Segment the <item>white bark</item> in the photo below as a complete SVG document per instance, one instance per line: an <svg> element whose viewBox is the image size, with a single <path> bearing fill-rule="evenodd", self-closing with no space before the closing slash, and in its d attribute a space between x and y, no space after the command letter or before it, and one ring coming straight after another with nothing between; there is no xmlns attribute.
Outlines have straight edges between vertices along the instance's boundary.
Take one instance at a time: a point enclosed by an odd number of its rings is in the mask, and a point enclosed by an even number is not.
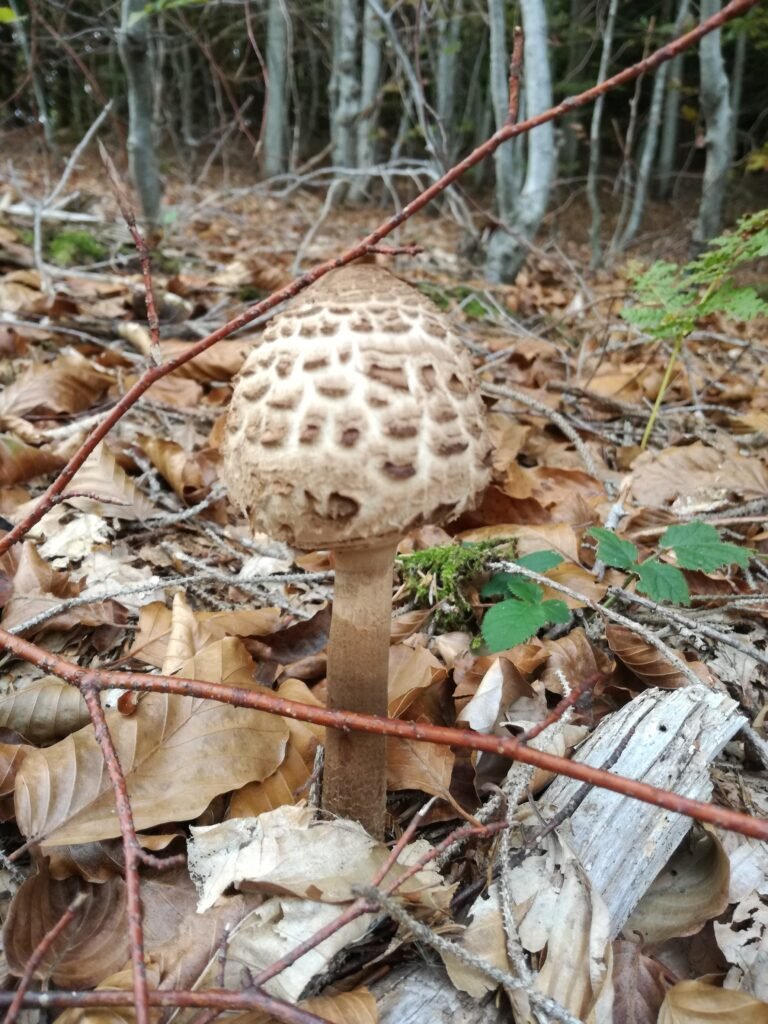
<svg viewBox="0 0 768 1024"><path fill-rule="evenodd" d="M436 109L445 142L445 158L450 164L454 161L458 146L457 134L454 129L454 117L456 102L456 89L457 59L460 43L460 35L463 12L463 0L445 0L442 13L436 23L438 51L437 56L436 91Z"/></svg>
<svg viewBox="0 0 768 1024"><path fill-rule="evenodd" d="M331 12L333 35L333 47L330 89L330 106L332 161L336 167L354 167L356 143L354 122L359 108L359 80L357 70L358 9L356 0L331 0Z"/></svg>
<svg viewBox="0 0 768 1024"><path fill-rule="evenodd" d="M267 72L267 89L263 146L262 169L266 177L278 174L286 169L286 145L288 121L287 96L287 78L288 58L287 47L289 14L284 0L269 0L267 24L266 56Z"/></svg>
<svg viewBox="0 0 768 1024"><path fill-rule="evenodd" d="M670 71L670 63L664 63L656 70L654 80L643 146L636 179L633 202L628 221L616 247L620 251L625 250L633 241L638 231L644 210L650 179L657 148L662 117L664 98ZM672 32L674 39L681 33L688 15L689 0L681 0Z"/></svg>
<svg viewBox="0 0 768 1024"><path fill-rule="evenodd" d="M509 98L509 68L510 54L505 26L505 0L488 0L488 9L490 33L490 93L496 130L502 128L508 118ZM507 224L514 222L515 200L519 187L520 174L519 157L520 148L515 139L497 148L494 154L494 161L496 176L496 199L499 218Z"/></svg>
<svg viewBox="0 0 768 1024"><path fill-rule="evenodd" d="M593 269L600 264L602 251L600 238L601 220L601 211L598 192L598 177L600 166L600 156L601 126L604 103L604 94L600 94L596 100L593 110L590 127L589 160L587 179L587 196L591 214L590 242L591 252L591 264ZM598 84L606 80L612 53L613 35L619 0L611 0L602 36L603 45L598 75Z"/></svg>
<svg viewBox="0 0 768 1024"><path fill-rule="evenodd" d="M370 2L363 0L364 4L362 42L362 65L360 95L360 112L357 123L357 143L356 166L360 169L372 168L376 161L375 133L378 122L377 107L381 70L382 42L382 32L378 18ZM352 200L363 199L369 179L366 175L357 176L351 185L349 196Z"/></svg>
<svg viewBox="0 0 768 1024"><path fill-rule="evenodd" d="M705 124L706 162L697 224L694 234L694 240L701 245L719 233L721 225L724 199L731 158L732 124L732 112L729 93L729 82L724 63L721 45L721 33L719 29L703 37L699 43L701 91L701 108ZM701 0L700 15L702 21L716 14L721 8L720 0Z"/></svg>
<svg viewBox="0 0 768 1024"><path fill-rule="evenodd" d="M118 48L126 77L129 117L129 128L127 145L131 178L138 194L145 223L150 230L156 228L160 221L162 189L155 150L153 124L154 68L149 33L149 21L144 9L144 0L122 0L121 25L118 34Z"/></svg>
<svg viewBox="0 0 768 1024"><path fill-rule="evenodd" d="M679 117L684 69L684 54L678 54L670 63L668 85L665 99L661 140L657 171L659 182L658 193L660 198L668 198L672 189L672 184L676 163Z"/></svg>
<svg viewBox="0 0 768 1024"><path fill-rule="evenodd" d="M555 173L556 157L553 126L551 122L537 127L527 135L528 153L525 181L519 197L515 197L514 221L507 225L509 231L496 230L490 238L485 269L486 276L493 281L511 281L524 261L533 238L547 209L551 185ZM552 107L552 87L549 61L546 10L544 0L521 0L520 8L525 39L524 49L525 117L529 118ZM499 193L500 203L508 201L509 196L503 191ZM498 0L489 0L489 11L498 5ZM502 181L502 190L506 189L506 183ZM499 185L497 169L497 190Z"/></svg>

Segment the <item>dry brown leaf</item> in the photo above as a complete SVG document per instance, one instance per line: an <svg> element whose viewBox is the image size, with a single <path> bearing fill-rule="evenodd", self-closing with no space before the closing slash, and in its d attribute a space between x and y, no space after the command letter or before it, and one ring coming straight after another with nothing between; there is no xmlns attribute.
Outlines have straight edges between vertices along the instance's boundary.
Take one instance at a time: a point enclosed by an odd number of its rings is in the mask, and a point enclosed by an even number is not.
<svg viewBox="0 0 768 1024"><path fill-rule="evenodd" d="M7 487L14 484L21 483L63 467L65 460L47 449L32 447L15 436L0 433L0 486Z"/></svg>
<svg viewBox="0 0 768 1024"><path fill-rule="evenodd" d="M763 496L768 490L768 470L761 461L753 457L746 457L733 450L719 450L699 442L688 446L668 448L661 451L646 452L636 460L630 478L629 496L637 505L666 506L684 495L687 511L692 513L706 509L733 494L746 501Z"/></svg>
<svg viewBox="0 0 768 1024"><path fill-rule="evenodd" d="M610 624L606 628L606 636L609 647L624 664L644 683L649 686L655 686L665 689L673 689L690 684L684 673L676 668L643 638L626 627Z"/></svg>
<svg viewBox="0 0 768 1024"><path fill-rule="evenodd" d="M669 939L695 934L707 921L720 915L728 904L728 893L730 870L728 857L716 836L702 830L695 829L680 846L667 865L656 878L633 911L623 928L625 934L640 937L645 944L663 942Z"/></svg>
<svg viewBox="0 0 768 1024"><path fill-rule="evenodd" d="M449 791L455 760L455 756L449 747L433 744L390 738L387 742L387 790L418 790L454 803Z"/></svg>
<svg viewBox="0 0 768 1024"><path fill-rule="evenodd" d="M90 720L84 700L76 688L53 676L45 676L39 679L24 679L0 695L0 727L12 729L22 735L29 743L40 744L50 743L82 727Z"/></svg>
<svg viewBox="0 0 768 1024"><path fill-rule="evenodd" d="M228 818L253 817L286 804L294 804L297 799L305 799L308 795L306 788L313 770L315 751L324 738L324 727L287 718L285 722L289 731L289 740L284 759L272 775L260 782L249 783L232 795ZM279 697L318 707L324 706L302 680L290 678L283 681L278 690Z"/></svg>
<svg viewBox="0 0 768 1024"><path fill-rule="evenodd" d="M289 730L280 718L257 711L186 697L155 693L144 696L132 717L107 711L108 726L125 776L136 828L141 830L166 822L189 820L200 814L215 796L271 774L283 760ZM118 835L120 831L114 808L114 795L93 730L90 725L49 748L31 751L17 776L16 801L18 826L29 840L41 841L44 847L96 841Z"/></svg>
<svg viewBox="0 0 768 1024"><path fill-rule="evenodd" d="M414 648L403 644L399 644L390 648L388 696L388 714L394 718L412 717L415 713L414 704L419 703L418 711L425 712L424 691L444 681L447 675L445 667L438 659L423 647Z"/></svg>
<svg viewBox="0 0 768 1024"><path fill-rule="evenodd" d="M88 457L83 465L77 472L66 489L65 496L85 493L97 497L68 497L68 502L82 511L106 517L112 517L129 521L144 520L156 513L154 505L119 464L112 450L103 441Z"/></svg>
<svg viewBox="0 0 768 1024"><path fill-rule="evenodd" d="M601 649L592 644L582 627L576 627L566 635L554 641L541 641L542 646L549 656L547 664L541 679L547 689L556 693L562 693L562 684L557 673L562 673L572 687L584 684L598 674L610 676L614 669L614 663Z"/></svg>
<svg viewBox="0 0 768 1024"><path fill-rule="evenodd" d="M46 612L68 598L76 596L79 590L66 573L56 571L41 558L35 545L28 540L0 557L0 570L6 574L11 584L10 595L5 604L0 622L6 630L16 627L42 612ZM99 624L93 619L93 607L87 606L57 615L46 623L44 628L72 626L83 620L90 620L90 624Z"/></svg>
<svg viewBox="0 0 768 1024"><path fill-rule="evenodd" d="M153 602L141 607L138 628L129 656L158 668L162 666L166 658L173 625L174 616L188 615L188 628L191 638L183 653L175 656L184 660L195 650L199 650L205 645L230 634L242 637L262 637L270 634L278 628L280 619L280 610L276 608L249 609L215 612L192 612L187 606L175 605L173 612L160 602Z"/></svg>
<svg viewBox="0 0 768 1024"><path fill-rule="evenodd" d="M701 981L682 981L669 989L658 1016L658 1024L768 1024L768 1005L740 991L721 989Z"/></svg>
<svg viewBox="0 0 768 1024"><path fill-rule="evenodd" d="M466 543L487 540L514 539L517 543L517 557L545 550L552 550L558 553L567 561L579 564L579 535L569 523L542 523L538 525L521 525L513 523L508 523L487 527L483 527L462 533L459 539Z"/></svg>
<svg viewBox="0 0 768 1024"><path fill-rule="evenodd" d="M175 442L155 437L139 437L139 443L155 467L182 500L188 504L193 504L204 496L206 489L215 482L215 474L209 466Z"/></svg>
<svg viewBox="0 0 768 1024"><path fill-rule="evenodd" d="M614 940L613 947L614 1020L635 1024L655 1024L667 989L663 967L655 960L643 954L639 945L631 941Z"/></svg>
<svg viewBox="0 0 768 1024"><path fill-rule="evenodd" d="M87 359L75 351L49 363L33 364L15 381L0 393L0 414L24 416L34 413L38 415L81 412L98 402L113 382L113 376L96 367Z"/></svg>
<svg viewBox="0 0 768 1024"><path fill-rule="evenodd" d="M10 970L17 975L21 975L32 953L78 894L84 895L85 901L64 933L58 937L46 953L35 976L64 988L86 988L94 986L106 975L122 966L129 954L128 922L123 879L114 876L103 884L94 885L75 878L59 881L52 880L43 861L37 873L24 881L13 899L3 930L4 948Z"/></svg>
<svg viewBox="0 0 768 1024"><path fill-rule="evenodd" d="M457 940L465 951L500 970L508 972L509 968L506 947L506 937L501 910L497 883L492 883L487 896L477 898L471 908L469 924ZM451 953L439 952L451 981L456 988L479 1000L499 985L486 974L468 964Z"/></svg>

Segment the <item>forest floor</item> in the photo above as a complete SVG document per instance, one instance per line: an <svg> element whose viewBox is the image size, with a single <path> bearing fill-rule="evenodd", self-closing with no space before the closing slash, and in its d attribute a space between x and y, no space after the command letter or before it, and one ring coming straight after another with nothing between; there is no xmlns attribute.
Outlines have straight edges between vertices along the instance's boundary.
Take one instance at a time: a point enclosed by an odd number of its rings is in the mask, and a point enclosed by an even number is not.
<svg viewBox="0 0 768 1024"><path fill-rule="evenodd" d="M462 231L445 213L422 212L386 242L424 247L422 257L398 257L393 268L442 307L469 348L486 401L494 446L493 481L479 508L445 529L425 528L403 539L398 561L390 665L390 716L512 737L551 722L532 745L758 818L768 818L768 754L763 723L768 701L768 348L765 318L742 323L711 313L687 336L646 447L640 444L671 357L671 344L645 335L620 314L633 300L635 270L626 262L590 273L584 213L566 204L513 285L488 286ZM387 897L381 872L386 850L354 830L309 824L319 727L176 695L153 693L130 705L111 691L105 703L143 845L161 856L189 851L190 864L141 875L151 988L251 990L273 962L289 961L265 990L327 1020L370 1021L463 1014L462 1020L515 1019L695 1022L706 1006L722 1022L768 1020L768 845L622 796L457 748L390 741L388 771L393 836L404 839L400 863L420 865L414 879ZM243 687L263 686L302 703L322 704L333 568L326 552L297 553L249 532L219 483L219 447L233 380L261 328L253 323L151 386L84 463L59 503L0 559L0 627L82 666L155 672ZM33 208L47 189L30 164L0 190L0 533L24 517L91 429L156 358L169 359L302 271L342 252L389 215L390 205L330 211L305 188L271 194L243 185L194 190L168 182L169 222L152 267L162 351L151 344L140 265L102 173L83 173L67 188L69 220L42 219L38 246ZM129 932L114 800L84 701L76 689L7 653L0 653L3 844L4 987L12 991L35 949L79 892L85 900L70 929L47 949L31 989L131 988ZM482 621L492 603L485 585L523 571L502 595L515 620L543 616L521 642L505 646ZM641 250L648 256L687 260L683 217L659 206ZM369 909L336 932L332 927L355 887L376 885L385 914ZM321 928L329 929L322 949L298 958L291 950ZM552 715L564 693L580 699Z"/></svg>

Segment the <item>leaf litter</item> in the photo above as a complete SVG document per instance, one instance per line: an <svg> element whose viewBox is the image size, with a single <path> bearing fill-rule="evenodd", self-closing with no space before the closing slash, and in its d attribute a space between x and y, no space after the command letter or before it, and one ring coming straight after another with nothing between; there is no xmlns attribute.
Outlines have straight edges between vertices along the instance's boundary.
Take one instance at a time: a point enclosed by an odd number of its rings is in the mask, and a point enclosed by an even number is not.
<svg viewBox="0 0 768 1024"><path fill-rule="evenodd" d="M531 744L748 812L766 815L764 715L768 459L765 445L768 362L759 330L712 311L686 325L686 362L673 373L646 451L640 439L667 368L656 316L616 318L613 294L632 287L625 273L587 283L551 258L534 257L514 285L493 289L469 279L481 316L461 316L450 271L402 264L399 271L441 298L472 349L494 436L494 481L479 509L444 530L405 537L395 583L388 713L399 718L508 736L544 729ZM395 869L379 879L399 905L369 910L333 933L340 912L379 876L388 851L349 822L313 822L312 795L323 728L209 701L153 692L124 707L110 694L106 718L122 764L141 842L147 849L187 855L187 867L142 876L149 977L153 987L239 989L323 927L332 935L266 983L273 992L331 1020L375 1021L384 1009L380 975L426 959L445 985L491 1005L501 984L521 1021L547 996L577 1019L694 1022L704 1011L723 1021L765 1021L768 867L760 844L618 796L516 766L495 756L393 739L388 754L391 823L396 837L422 812ZM250 534L218 490L218 452L232 381L257 332L215 346L151 388L99 446L26 541L0 559L0 624L86 666L134 668L253 688L322 707L332 567L323 553L299 553ZM2 656L3 783L0 800L9 848L28 844L6 888L4 937L8 970L18 978L32 952L77 893L85 908L65 940L57 940L36 971L39 986L130 989L126 898L112 791L81 696L65 683ZM0 516L10 524L20 520L99 417L116 402L153 357L137 272L103 281L60 270L54 297L43 294L31 254L18 235L8 238L0 301L9 318L0 348ZM248 196L221 197L173 231L190 268L156 276L163 360L240 308L243 287L266 293L290 279L290 253L299 250L313 199L284 203L285 252L275 259ZM326 257L338 238L365 227L370 210L332 214L309 257ZM438 843L483 823L504 826L502 842L475 834L435 858ZM214 248L234 211L254 226L223 255ZM453 225L435 221L436 251L454 248ZM574 690L584 691L557 721L551 710ZM410 864L420 869L400 888L393 882ZM560 428L558 416L578 434L580 446ZM523 331L493 310L523 318ZM419 241L410 222L401 242Z"/></svg>

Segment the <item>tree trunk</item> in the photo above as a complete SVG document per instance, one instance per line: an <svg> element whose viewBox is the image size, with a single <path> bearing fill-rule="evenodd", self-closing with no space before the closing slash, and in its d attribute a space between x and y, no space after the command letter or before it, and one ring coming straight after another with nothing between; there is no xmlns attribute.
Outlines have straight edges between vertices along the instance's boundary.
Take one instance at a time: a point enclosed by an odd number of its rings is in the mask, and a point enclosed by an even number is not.
<svg viewBox="0 0 768 1024"><path fill-rule="evenodd" d="M289 16L284 0L269 0L267 27L266 56L267 72L267 90L262 157L262 171L265 176L277 175L286 169L286 144L288 121L287 96L287 20Z"/></svg>
<svg viewBox="0 0 768 1024"><path fill-rule="evenodd" d="M589 160L587 179L587 196L591 214L590 242L591 254L591 265L593 269L600 265L602 254L600 234L602 217L598 191L598 177L600 166L601 123L604 104L604 93L597 97L593 110L590 127ZM602 33L603 45L598 75L598 84L606 79L611 58L613 35L619 0L611 0L604 29Z"/></svg>
<svg viewBox="0 0 768 1024"><path fill-rule="evenodd" d="M527 135L528 153L525 181L519 198L515 198L514 220L507 226L509 230L498 230L493 233L489 243L485 269L486 276L493 281L512 281L525 259L532 240L547 209L556 160L553 125L548 123L539 126ZM544 0L521 0L520 8L524 32L525 116L529 118L552 107L552 90L549 60L546 12ZM510 198L507 182L503 181L499 192L499 164L497 164L497 192L500 212ZM499 0L489 0L489 12L500 5ZM506 147L500 147L498 154Z"/></svg>
<svg viewBox="0 0 768 1024"><path fill-rule="evenodd" d="M670 196L676 167L676 161L680 106L681 102L685 54L678 54L670 63L670 67L664 108L660 149L657 169L659 198L666 199Z"/></svg>
<svg viewBox="0 0 768 1024"><path fill-rule="evenodd" d="M456 94L457 61L460 45L460 36L463 13L463 0L444 0L443 12L437 20L437 43L436 110L445 141L445 160L451 165L455 160L459 145L459 140L454 121Z"/></svg>
<svg viewBox="0 0 768 1024"><path fill-rule="evenodd" d="M58 155L53 128L48 108L44 84L39 65L33 56L26 27L30 21L18 0L8 0L15 19L13 23L14 35L19 44L30 77L37 113L37 119L42 128L46 146L52 156Z"/></svg>
<svg viewBox="0 0 768 1024"><path fill-rule="evenodd" d="M694 241L702 245L720 232L724 199L731 159L732 125L732 112L729 94L729 82L724 63L721 44L721 31L718 29L703 37L699 43L701 92L701 108L705 125L706 165L703 179L698 221L694 233ZM716 14L722 8L719 0L701 0L700 15L702 21Z"/></svg>
<svg viewBox="0 0 768 1024"><path fill-rule="evenodd" d="M382 41L382 32L377 15L368 0L364 0L362 43L362 65L360 99L360 113L357 124L357 154L356 164L359 169L371 168L376 162L375 134L378 121L377 107L381 69ZM354 180L350 188L350 199L358 201L364 197L369 179L368 175L359 175Z"/></svg>
<svg viewBox="0 0 768 1024"><path fill-rule="evenodd" d="M656 70L654 80L645 136L636 179L633 202L628 221L616 247L620 251L625 250L634 240L641 222L657 147L662 117L663 106L670 68L669 63L664 63ZM681 0L676 19L672 31L672 38L676 38L681 32L688 16L689 0Z"/></svg>
<svg viewBox="0 0 768 1024"><path fill-rule="evenodd" d="M598 4L591 0L570 0L567 46L568 58L564 77L568 96L579 91L575 86L586 70L586 66L593 44L592 40L587 36L588 20L596 15ZM561 157L561 164L566 174L575 174L579 166L579 142L582 137L581 121L584 116L582 111L575 111L564 116L561 121L564 139ZM606 41L603 35L603 46L605 49Z"/></svg>
<svg viewBox="0 0 768 1024"><path fill-rule="evenodd" d="M148 16L144 13L145 0L122 0L121 26L118 32L118 47L126 78L129 115L129 129L127 145L131 178L138 194L146 227L151 233L156 230L160 221L162 191L155 151L153 129L154 69L148 31Z"/></svg>
<svg viewBox="0 0 768 1024"><path fill-rule="evenodd" d="M331 0L332 34L333 49L330 88L330 111L332 154L332 162L338 168L351 168L355 166L356 150L355 120L359 107L359 83L357 67L358 7L356 0Z"/></svg>

